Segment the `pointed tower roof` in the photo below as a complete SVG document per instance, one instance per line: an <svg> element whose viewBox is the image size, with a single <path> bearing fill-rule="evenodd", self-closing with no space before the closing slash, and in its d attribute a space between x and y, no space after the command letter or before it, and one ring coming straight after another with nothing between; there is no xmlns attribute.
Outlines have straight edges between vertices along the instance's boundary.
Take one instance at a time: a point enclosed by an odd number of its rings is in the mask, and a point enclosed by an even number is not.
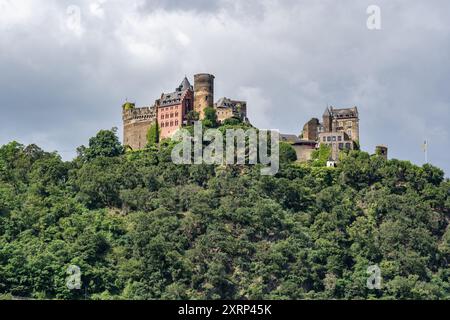
<svg viewBox="0 0 450 320"><path fill-rule="evenodd" d="M330 116L331 114L330 108L327 106L325 111L324 112L323 116Z"/></svg>
<svg viewBox="0 0 450 320"><path fill-rule="evenodd" d="M191 89L192 87L189 81L186 76L185 76L180 86L181 91L183 91Z"/></svg>

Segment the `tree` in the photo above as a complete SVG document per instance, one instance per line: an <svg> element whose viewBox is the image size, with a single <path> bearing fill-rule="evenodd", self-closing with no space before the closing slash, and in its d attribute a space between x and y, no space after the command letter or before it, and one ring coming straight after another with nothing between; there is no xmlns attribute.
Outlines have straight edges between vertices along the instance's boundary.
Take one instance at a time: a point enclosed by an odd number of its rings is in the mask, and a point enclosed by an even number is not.
<svg viewBox="0 0 450 320"><path fill-rule="evenodd" d="M153 146L159 143L160 139L160 129L157 121L153 124L152 124L148 130L147 135L147 146Z"/></svg>
<svg viewBox="0 0 450 320"><path fill-rule="evenodd" d="M225 119L223 123L223 125L229 125L233 126L234 125L238 125L242 123L242 120L239 118L233 117L231 118Z"/></svg>
<svg viewBox="0 0 450 320"><path fill-rule="evenodd" d="M124 149L119 140L117 134L117 128L113 128L110 130L102 130L98 132L96 136L91 138L89 141L89 147L83 149L83 147L79 148L84 158L89 161L98 157L116 157L124 153Z"/></svg>
<svg viewBox="0 0 450 320"><path fill-rule="evenodd" d="M332 153L331 147L328 146L324 144L320 144L319 149L313 151L311 156L313 163L313 165L318 166L326 166L327 162L330 158Z"/></svg>
<svg viewBox="0 0 450 320"><path fill-rule="evenodd" d="M418 167L407 161L386 160L357 150L343 155L339 167L334 170L310 164L293 164L294 153L290 145L280 144L281 170L274 176L261 176L259 166L243 165L174 165L170 158L173 140L161 141L159 147L123 154L115 151L118 141L114 132L102 132L93 138L89 147L80 149L82 155L89 153L93 157L64 162L58 154L42 151L36 146L25 147L17 142L0 147L0 299L19 297L38 299L345 299L450 299L450 277L450 182L442 170L429 165ZM66 285L67 269L72 264L82 270L82 290L69 290ZM381 269L382 291L367 288L368 268L374 264ZM221 126L220 130L249 127L247 124Z"/></svg>
<svg viewBox="0 0 450 320"><path fill-rule="evenodd" d="M297 161L297 156L296 152L292 146L288 143L284 142L280 142L279 147L280 161L285 162L290 162Z"/></svg>
<svg viewBox="0 0 450 320"><path fill-rule="evenodd" d="M202 122L205 127L212 128L217 127L217 116L216 111L213 107L209 107L204 109L204 119Z"/></svg>

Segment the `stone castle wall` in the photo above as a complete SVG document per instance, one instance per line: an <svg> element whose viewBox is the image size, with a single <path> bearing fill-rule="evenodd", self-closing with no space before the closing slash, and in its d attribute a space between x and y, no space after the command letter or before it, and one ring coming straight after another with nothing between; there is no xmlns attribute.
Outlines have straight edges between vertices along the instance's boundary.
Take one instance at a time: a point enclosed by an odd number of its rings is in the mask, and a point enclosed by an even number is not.
<svg viewBox="0 0 450 320"><path fill-rule="evenodd" d="M122 115L123 119L124 133L124 145L128 146L135 150L141 149L145 147L147 143L147 133L152 124L156 122L156 107L144 107L142 108L136 108L128 110L124 110Z"/></svg>

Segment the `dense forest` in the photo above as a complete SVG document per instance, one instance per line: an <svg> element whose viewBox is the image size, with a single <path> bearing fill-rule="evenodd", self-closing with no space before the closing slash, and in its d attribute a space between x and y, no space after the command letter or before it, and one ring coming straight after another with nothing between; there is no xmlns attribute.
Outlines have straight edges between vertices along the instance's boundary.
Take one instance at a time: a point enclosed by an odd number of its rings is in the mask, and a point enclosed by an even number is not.
<svg viewBox="0 0 450 320"><path fill-rule="evenodd" d="M338 168L327 168L317 163L301 164L294 163L288 146L282 145L280 172L274 176L261 176L259 166L174 165L170 157L173 142L150 144L146 150L135 152L124 150L114 130L102 130L87 145L78 149L78 157L71 161L63 161L57 153L48 153L33 145L25 146L15 142L0 147L0 297L4 299L20 298L41 299L450 299L450 227L450 183L441 170L430 165L416 166L407 161L388 160L359 151L344 153ZM70 290L66 284L69 265L80 266L82 283L80 290ZM382 281L380 289L369 289L367 268L372 265L380 266Z"/></svg>

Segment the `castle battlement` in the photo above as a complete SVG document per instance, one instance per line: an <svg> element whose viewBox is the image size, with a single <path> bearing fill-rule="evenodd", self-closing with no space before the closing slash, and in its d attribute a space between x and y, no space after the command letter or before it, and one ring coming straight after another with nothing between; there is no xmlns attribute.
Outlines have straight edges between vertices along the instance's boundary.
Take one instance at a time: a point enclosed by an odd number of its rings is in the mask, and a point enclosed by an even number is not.
<svg viewBox="0 0 450 320"><path fill-rule="evenodd" d="M124 122L131 122L148 121L152 121L156 119L156 115L157 111L155 106L150 106L152 107L146 107L136 108L125 110L123 110L122 114L122 118Z"/></svg>

